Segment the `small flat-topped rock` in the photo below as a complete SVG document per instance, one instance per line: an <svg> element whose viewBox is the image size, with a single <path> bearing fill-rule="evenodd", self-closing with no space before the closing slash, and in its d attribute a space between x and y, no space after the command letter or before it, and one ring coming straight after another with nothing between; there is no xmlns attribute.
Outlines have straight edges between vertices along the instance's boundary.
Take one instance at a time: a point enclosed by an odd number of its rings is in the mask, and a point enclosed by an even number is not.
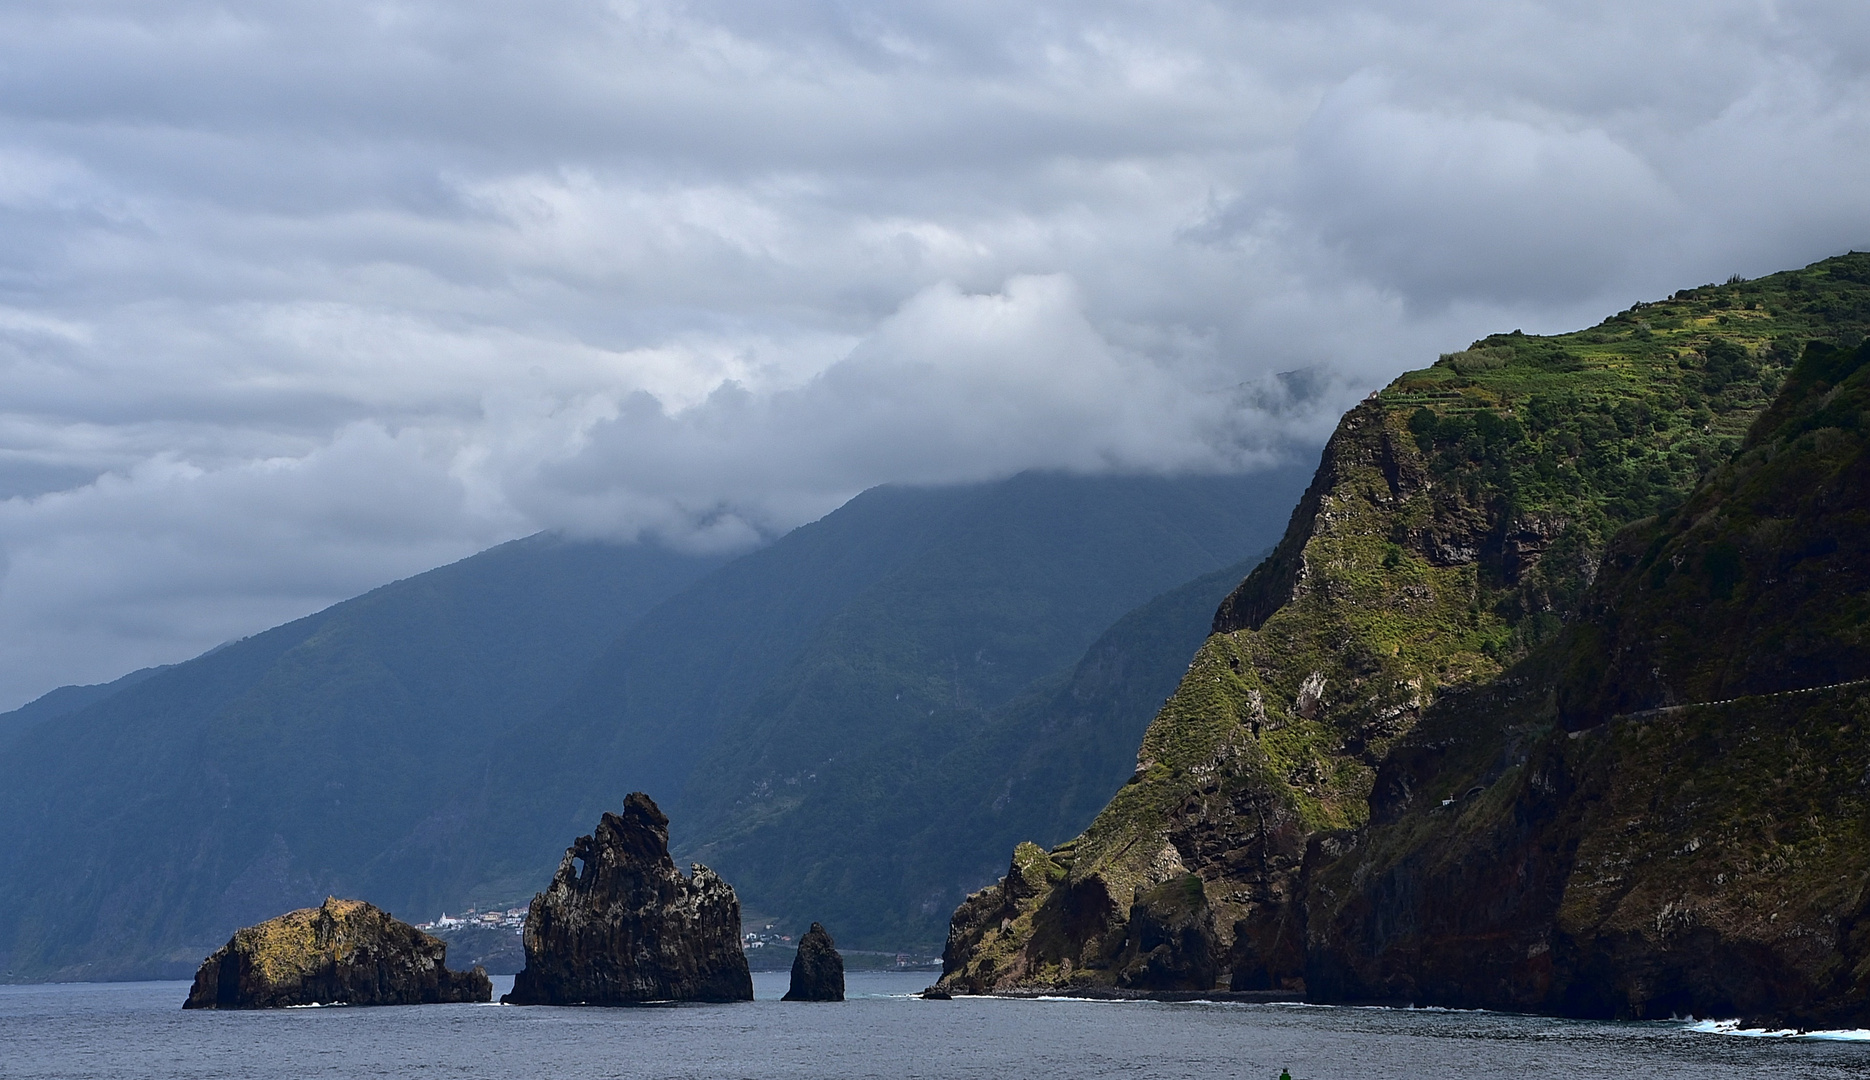
<svg viewBox="0 0 1870 1080"><path fill-rule="evenodd" d="M460 973L444 967L446 944L364 901L329 898L320 907L297 910L236 932L227 944L202 962L184 1009L259 1009L318 1004L394 1005L491 1001L491 982L481 967Z"/></svg>
<svg viewBox="0 0 1870 1080"><path fill-rule="evenodd" d="M830 935L820 923L814 922L807 933L800 940L792 967L790 987L783 1001L841 1001L845 1000L844 969L843 962Z"/></svg>

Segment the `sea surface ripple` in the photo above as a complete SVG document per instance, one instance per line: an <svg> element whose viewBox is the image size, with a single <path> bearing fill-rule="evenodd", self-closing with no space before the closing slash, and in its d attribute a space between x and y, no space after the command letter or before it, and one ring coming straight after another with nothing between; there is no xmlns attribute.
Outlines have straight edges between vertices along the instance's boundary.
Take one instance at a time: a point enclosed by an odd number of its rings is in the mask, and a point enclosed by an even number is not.
<svg viewBox="0 0 1870 1080"><path fill-rule="evenodd" d="M1022 1076L1274 1079L1286 1068L1296 1080L1641 1077L1645 1080L1703 1080L1710 1077L1860 1078L1870 1073L1870 1043L1832 1038L1742 1038L1729 1026L1704 1022L1598 1023L1477 1012L1225 1004L972 999L933 1003L911 996L932 979L929 973L856 973L849 976L846 1004L784 1004L785 973L757 973L754 1004L600 1009L450 1005L395 1008L317 1008L256 1012L183 1012L187 983L75 984L0 987L0 1078L164 1078L565 1078L993 1078Z"/></svg>

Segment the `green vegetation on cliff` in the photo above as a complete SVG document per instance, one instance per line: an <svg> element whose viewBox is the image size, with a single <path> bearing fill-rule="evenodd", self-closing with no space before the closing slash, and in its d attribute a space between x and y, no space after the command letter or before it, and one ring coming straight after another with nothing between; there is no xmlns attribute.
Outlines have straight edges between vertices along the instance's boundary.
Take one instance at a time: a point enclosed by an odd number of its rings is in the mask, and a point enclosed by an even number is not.
<svg viewBox="0 0 1870 1080"><path fill-rule="evenodd" d="M1430 797L1425 779L1392 766L1418 752L1418 727L1470 700L1494 702L1470 714L1487 739L1464 727L1443 750L1483 773L1517 757L1551 720L1549 698L1527 684L1552 667L1562 630L1584 612L1610 539L1633 521L1679 513L1702 477L1718 475L1783 382L1808 377L1793 365L1807 342L1854 348L1870 325L1870 255L1854 254L1767 278L1686 290L1661 303L1639 305L1589 330L1560 336L1495 335L1399 379L1345 416L1279 548L1220 606L1212 635L1142 741L1138 772L1081 837L1050 854L1059 880L979 894L955 913L944 980L960 989L1143 981L1119 968L1134 904L1153 884L1193 870L1206 881L1233 987L1305 987L1309 962L1304 913L1308 876L1366 833L1382 807ZM1699 556L1716 581L1738 582L1756 570L1744 544ZM1775 539L1759 534L1752 547L1778 553ZM1860 608L1838 618L1861 634ZM1773 481L1783 487L1810 478L1803 472ZM1464 799L1469 783L1435 795Z"/></svg>
<svg viewBox="0 0 1870 1080"><path fill-rule="evenodd" d="M1375 824L1339 859L1314 861L1309 886L1307 987L1335 997L1390 999L1637 1017L1710 1013L1813 1026L1860 1025L1870 1011L1870 861L1865 852L1870 767L1870 649L1870 345L1847 351L1813 343L1735 458L1715 471L1678 510L1634 523L1614 538L1580 616L1553 642L1484 691L1434 710L1383 767Z"/></svg>
<svg viewBox="0 0 1870 1080"><path fill-rule="evenodd" d="M326 1004L369 1005L482 1002L491 1000L491 984L484 970L452 971L445 966L446 945L365 902L328 897L320 907L296 910L236 932L229 942L202 962L183 1008L188 1009L261 1009Z"/></svg>
<svg viewBox="0 0 1870 1080"><path fill-rule="evenodd" d="M1862 495L1870 486L1862 445L1870 422L1870 346L1847 350L1814 341L1792 370L1780 399L1753 426L1742 452L1718 470L1685 504L1625 531L1606 560L1600 592L1605 598L1573 632L1567 653L1574 666L1560 687L1560 709L1575 727L1615 713L1823 685L1870 673L1870 509Z"/></svg>
<svg viewBox="0 0 1870 1080"><path fill-rule="evenodd" d="M1400 379L1346 417L1284 544L1299 569L1284 581L1270 581L1277 557L1252 575L1221 609L1214 636L1144 742L1142 758L1169 772L1197 772L1227 750L1246 755L1245 770L1279 787L1307 828L1342 828L1363 823L1376 761L1442 688L1486 682L1575 613L1612 532L1631 521L1680 504L1701 474L1730 457L1807 339L1822 333L1860 336L1870 319L1870 254L1756 281L1684 291L1668 302L1638 306L1590 330L1551 338L1498 334ZM1119 820L1131 804L1176 801L1186 785L1165 776L1168 793L1150 798L1155 781L1149 775L1111 804ZM1102 852L1130 842L1132 831L1101 819L1080 850ZM1261 622L1229 619L1252 598L1265 608L1269 592L1277 603ZM1848 312L1851 324L1825 325L1832 311ZM1232 737L1258 727L1258 737L1236 745Z"/></svg>

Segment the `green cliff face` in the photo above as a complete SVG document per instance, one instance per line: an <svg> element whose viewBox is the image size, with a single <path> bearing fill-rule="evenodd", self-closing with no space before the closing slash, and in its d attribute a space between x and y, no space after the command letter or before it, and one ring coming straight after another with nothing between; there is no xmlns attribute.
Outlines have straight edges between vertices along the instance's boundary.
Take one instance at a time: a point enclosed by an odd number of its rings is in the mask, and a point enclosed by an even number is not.
<svg viewBox="0 0 1870 1080"><path fill-rule="evenodd" d="M1870 672L1870 594L1870 516L1863 503L1870 481L1862 456L1865 411L1870 408L1864 346L1849 351L1814 342L1793 369L1777 402L1757 420L1741 453L1711 476L1679 510L1633 526L1618 537L1604 564L1604 579L1563 651L1570 666L1558 688L1559 709L1570 727L1587 726L1610 714L1805 688L1843 681Z"/></svg>
<svg viewBox="0 0 1870 1080"><path fill-rule="evenodd" d="M1383 766L1370 829L1336 840L1344 853L1310 860L1306 888L1306 988L1335 998L1405 1000L1630 1017L1734 1015L1805 1026L1861 1025L1870 1013L1870 834L1870 667L1870 446L1870 346L1847 352L1813 344L1735 458L1712 474L1679 510L1634 524L1616 536L1576 623L1495 684L1432 712Z"/></svg>
<svg viewBox="0 0 1870 1080"><path fill-rule="evenodd" d="M1820 346L1794 367L1807 340L1855 346L1870 319L1870 256L1855 254L1756 281L1705 287L1632 309L1586 331L1549 338L1499 334L1396 381L1345 416L1280 546L1220 607L1211 636L1143 740L1136 773L1083 835L1050 853L1023 849L1005 883L970 898L953 919L944 982L955 990L1098 984L1181 990L1134 963L1139 905L1164 881L1195 874L1215 923L1216 976L1235 989L1303 989L1315 996L1630 1012L1629 1004L1529 976L1519 995L1476 989L1492 969L1470 957L1452 961L1470 982L1409 981L1443 942L1417 925L1436 911L1485 936L1510 910L1548 930L1556 910L1514 909L1514 897L1568 881L1567 853L1448 838L1446 826L1498 801L1500 820L1513 820L1505 776L1539 791L1526 760L1582 751L1558 721L1561 700L1573 729L1600 722L1622 702L1658 705L1809 686L1864 670L1862 585L1824 574L1851 561L1848 518L1812 526L1814 510L1865 484L1841 464L1854 452L1832 431L1851 430L1839 353ZM1435 847L1460 873L1381 875ZM1519 824L1521 841L1573 846L1605 822L1553 834ZM1535 968L1561 951L1549 934L1512 945ZM1829 581L1838 598L1816 622L1791 616ZM1384 979L1346 957L1385 956ZM1684 624L1660 639L1651 624L1669 617ZM1632 599L1630 576L1659 596ZM1691 588L1707 594L1702 610L1683 601Z"/></svg>

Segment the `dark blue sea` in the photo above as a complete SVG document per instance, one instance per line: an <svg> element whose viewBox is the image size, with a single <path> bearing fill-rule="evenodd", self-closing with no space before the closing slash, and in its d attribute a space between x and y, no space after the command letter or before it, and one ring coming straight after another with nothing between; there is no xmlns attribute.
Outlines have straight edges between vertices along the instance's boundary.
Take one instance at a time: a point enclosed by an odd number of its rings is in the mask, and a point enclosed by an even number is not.
<svg viewBox="0 0 1870 1080"><path fill-rule="evenodd" d="M978 999L933 1002L911 997L932 979L928 973L852 973L845 1004L782 1004L786 974L757 974L753 1004L607 1009L483 1006L337 1007L260 1012L183 1012L186 983L77 984L0 987L0 1076L79 1078L499 1078L749 1078L788 1077L971 1078L1215 1078L1273 1080L1287 1067L1296 1080L1460 1080L1464 1078L1686 1080L1735 1077L1812 1078L1870 1077L1870 1035L1818 1038L1739 1034L1710 1023L1589 1023L1484 1013L1334 1007ZM511 978L495 978L497 995Z"/></svg>

